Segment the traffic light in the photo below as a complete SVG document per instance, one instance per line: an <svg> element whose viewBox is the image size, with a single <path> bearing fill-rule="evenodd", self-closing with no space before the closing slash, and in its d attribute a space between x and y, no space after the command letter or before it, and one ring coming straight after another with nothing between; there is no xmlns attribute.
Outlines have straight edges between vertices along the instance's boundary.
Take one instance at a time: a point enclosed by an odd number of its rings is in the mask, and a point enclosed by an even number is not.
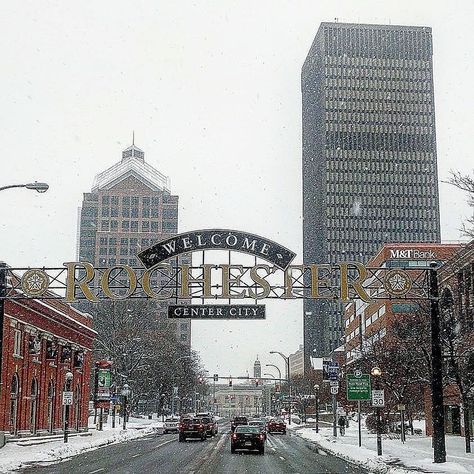
<svg viewBox="0 0 474 474"><path fill-rule="evenodd" d="M213 378L214 380L214 382L218 382L219 377L218 374L214 374Z"/></svg>
<svg viewBox="0 0 474 474"><path fill-rule="evenodd" d="M259 379L256 379L255 382L255 386L258 387L259 385Z"/></svg>
<svg viewBox="0 0 474 474"><path fill-rule="evenodd" d="M198 376L198 382L199 384L203 384L204 383L204 379L201 375L199 378Z"/></svg>
<svg viewBox="0 0 474 474"><path fill-rule="evenodd" d="M229 387L232 387L232 379L229 379Z"/></svg>

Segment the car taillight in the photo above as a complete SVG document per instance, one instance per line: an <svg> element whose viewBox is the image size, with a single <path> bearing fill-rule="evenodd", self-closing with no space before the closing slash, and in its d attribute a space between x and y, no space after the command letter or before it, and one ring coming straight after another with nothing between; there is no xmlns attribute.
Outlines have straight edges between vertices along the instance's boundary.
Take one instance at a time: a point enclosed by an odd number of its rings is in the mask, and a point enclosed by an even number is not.
<svg viewBox="0 0 474 474"><path fill-rule="evenodd" d="M262 441L264 439L264 435L262 434L259 435L259 436Z"/></svg>
<svg viewBox="0 0 474 474"><path fill-rule="evenodd" d="M200 423L199 428L203 428L205 426L201 424Z"/></svg>
<svg viewBox="0 0 474 474"><path fill-rule="evenodd" d="M237 434L232 434L232 437L234 440L237 439Z"/></svg>

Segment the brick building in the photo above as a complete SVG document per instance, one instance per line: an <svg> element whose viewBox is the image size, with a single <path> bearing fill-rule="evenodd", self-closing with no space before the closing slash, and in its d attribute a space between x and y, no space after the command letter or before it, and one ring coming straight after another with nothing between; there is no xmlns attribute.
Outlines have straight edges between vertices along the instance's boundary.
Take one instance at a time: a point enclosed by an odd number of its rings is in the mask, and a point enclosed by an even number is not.
<svg viewBox="0 0 474 474"><path fill-rule="evenodd" d="M350 364L360 357L361 350L386 336L394 319L403 317L403 314L412 313L416 306L413 302L398 300L378 300L368 303L359 300L346 305L344 316L344 331L346 358L346 364ZM367 263L367 267L379 267L408 269L427 268L432 261L441 264L449 259L462 247L458 244L422 243L395 243L384 245L378 253Z"/></svg>
<svg viewBox="0 0 474 474"><path fill-rule="evenodd" d="M66 372L71 372L73 377L68 389L73 392L73 404L70 408L69 423L70 431L87 430L90 376L93 340L95 336L91 317L58 300L48 300L26 299L16 300L6 299L4 305L0 395L0 430L11 436L20 436L51 433L62 431L64 419L64 408L62 404L62 393L65 387Z"/></svg>
<svg viewBox="0 0 474 474"><path fill-rule="evenodd" d="M473 240L442 265L438 272L441 317L444 337L448 342L443 348L444 357L445 385L443 393L445 411L445 429L447 433L465 435L465 429L466 423L470 423L472 437L474 426L472 421L474 410L474 404L472 398L469 394L474 386L474 242ZM432 435L431 400L431 393L428 386L424 394L426 421L426 431L428 435ZM450 335L451 327L455 332ZM464 401L462 395L461 388L464 393Z"/></svg>

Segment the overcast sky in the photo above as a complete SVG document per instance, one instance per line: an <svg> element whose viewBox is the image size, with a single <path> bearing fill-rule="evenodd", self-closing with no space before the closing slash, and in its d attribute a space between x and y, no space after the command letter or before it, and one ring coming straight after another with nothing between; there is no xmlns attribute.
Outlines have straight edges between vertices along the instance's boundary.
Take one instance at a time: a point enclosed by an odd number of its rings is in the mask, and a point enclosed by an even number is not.
<svg viewBox="0 0 474 474"><path fill-rule="evenodd" d="M94 176L120 159L122 149L131 144L132 129L147 161L171 178L171 193L180 195L180 231L217 227L234 228L260 234L293 249L301 262L302 247L301 196L301 114L300 69L321 21L331 21L432 26L433 35L439 179L446 179L450 169L472 172L473 36L474 4L471 0L446 2L420 1L238 1L191 2L155 1L48 2L2 2L0 9L1 106L0 127L3 152L0 186L37 180L49 182L50 190L43 195L22 189L1 192L0 257L13 267L57 266L75 258L77 213L84 192L90 191ZM302 306L300 302L268 302L266 321L193 323L193 344L210 373L241 375L251 369L257 353L264 363L281 363L278 357L267 354L271 350L294 352L302 342ZM469 212L464 195L446 184L440 184L442 240L459 240L461 222Z"/></svg>

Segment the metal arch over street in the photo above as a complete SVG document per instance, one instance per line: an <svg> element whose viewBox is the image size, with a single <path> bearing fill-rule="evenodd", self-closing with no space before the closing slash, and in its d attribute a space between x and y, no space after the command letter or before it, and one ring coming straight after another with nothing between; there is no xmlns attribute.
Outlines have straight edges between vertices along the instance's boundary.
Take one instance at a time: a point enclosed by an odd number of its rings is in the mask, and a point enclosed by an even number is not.
<svg viewBox="0 0 474 474"><path fill-rule="evenodd" d="M180 254L206 250L228 250L246 253L265 260L271 263L282 270L286 269L295 257L295 253L278 243L257 235L235 230L223 229L206 229L179 234L162 241L139 253L138 257L146 268L150 268Z"/></svg>
<svg viewBox="0 0 474 474"><path fill-rule="evenodd" d="M43 300L60 299L69 302L85 299L95 303L101 300L142 299L154 299L186 304L191 300L211 301L215 303L224 300L248 300L261 301L265 299L299 299L306 298L347 301L361 299L367 302L378 300L425 300L429 298L428 269L405 270L403 276L410 281L405 284L406 292L401 293L400 273L394 278L393 269L365 267L358 262L344 262L332 265L326 264L322 265L314 264L289 266L285 271L266 265L245 266L239 265L217 265L207 264L198 266L161 264L148 269L134 268L123 265L107 268L95 268L88 262L67 262L64 267L35 269L6 267L4 271L7 283L6 289L0 299L17 299L34 298ZM394 283L395 290L389 287L390 276Z"/></svg>

